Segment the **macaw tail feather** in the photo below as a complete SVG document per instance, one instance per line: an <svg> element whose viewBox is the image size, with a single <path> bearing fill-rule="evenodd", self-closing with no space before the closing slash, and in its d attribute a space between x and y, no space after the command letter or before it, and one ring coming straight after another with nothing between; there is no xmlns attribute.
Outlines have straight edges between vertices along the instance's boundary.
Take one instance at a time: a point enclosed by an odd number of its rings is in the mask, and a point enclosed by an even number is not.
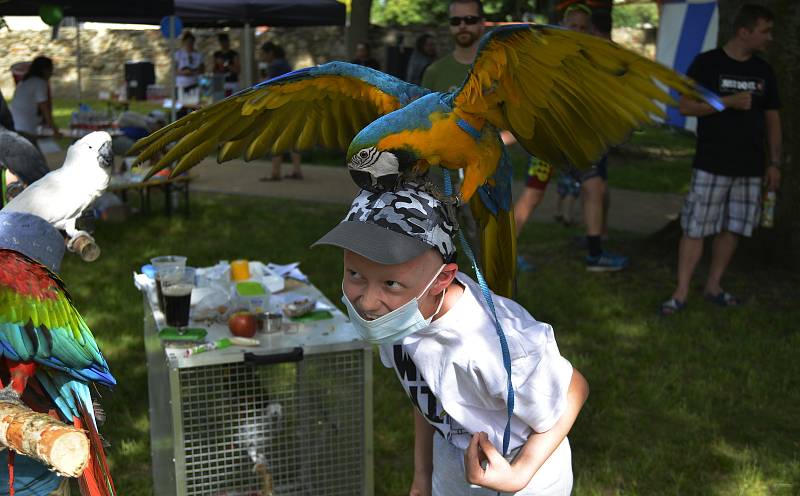
<svg viewBox="0 0 800 496"><path fill-rule="evenodd" d="M469 203L474 217L479 226L481 248L479 262L488 285L495 294L509 298L513 298L515 290L516 268L516 240L513 209L499 209L496 214L492 213L478 194L471 198Z"/></svg>
<svg viewBox="0 0 800 496"><path fill-rule="evenodd" d="M90 458L89 463L79 480L79 485L82 496L116 496L116 491L109 470L103 446L103 442L95 426L95 422L82 401L73 392L75 403L80 413L80 418L74 416L73 420L74 426L86 430L90 443Z"/></svg>

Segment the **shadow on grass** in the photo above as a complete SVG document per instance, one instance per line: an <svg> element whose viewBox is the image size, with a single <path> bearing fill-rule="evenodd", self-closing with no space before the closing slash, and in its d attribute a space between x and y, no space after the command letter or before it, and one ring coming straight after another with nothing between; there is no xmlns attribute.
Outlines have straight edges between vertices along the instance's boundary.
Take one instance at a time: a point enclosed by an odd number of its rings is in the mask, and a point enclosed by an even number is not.
<svg viewBox="0 0 800 496"><path fill-rule="evenodd" d="M800 379L797 295L798 274L754 268L747 260L736 260L726 281L729 290L747 298L747 306L734 309L715 308L702 301L697 287L686 311L667 320L656 316L657 305L670 293L675 269L675 257L622 233L614 233L609 248L633 256L632 269L618 274L587 274L583 268L583 252L569 243L580 231L549 224L533 224L523 232L519 248L540 270L520 276L518 300L538 319L553 324L561 351L587 377L593 392L571 434L576 494L796 494L800 487ZM342 206L216 195L194 195L191 219L135 216L123 225L102 224L96 236L104 254L94 264L82 264L72 256L65 257L63 276L79 308L86 317L120 385L103 399L110 418L103 430L111 442L110 457L120 495L151 495L149 431L141 298L133 286L131 273L153 256L171 253L186 254L191 265L210 265L221 259L247 258L284 263L300 260L303 270L334 302L340 290L341 251L329 247L311 250L307 247L346 214ZM375 356L375 476L377 496L406 494L413 474L413 429L411 406L391 371L384 368Z"/></svg>

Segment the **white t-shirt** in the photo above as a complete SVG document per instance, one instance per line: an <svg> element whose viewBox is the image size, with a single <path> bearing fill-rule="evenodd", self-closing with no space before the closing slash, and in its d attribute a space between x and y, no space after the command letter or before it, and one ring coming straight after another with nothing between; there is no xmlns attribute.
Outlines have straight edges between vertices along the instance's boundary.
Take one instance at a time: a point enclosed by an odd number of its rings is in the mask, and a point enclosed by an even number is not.
<svg viewBox="0 0 800 496"><path fill-rule="evenodd" d="M43 123L43 118L39 115L38 108L39 104L48 101L48 85L46 80L35 76L32 76L27 79L20 82L16 88L11 102L9 107L13 116L15 129L19 131L31 134L36 134L38 126Z"/></svg>
<svg viewBox="0 0 800 496"><path fill-rule="evenodd" d="M198 69L203 62L203 56L200 52L194 51L190 52L180 49L175 52L176 70L179 71L184 68ZM176 87L185 87L198 84L199 78L197 75L189 76L178 74L176 77Z"/></svg>
<svg viewBox="0 0 800 496"><path fill-rule="evenodd" d="M385 367L394 368L412 402L443 437L460 449L466 449L472 433L486 431L490 440L500 451L507 418L507 375L503 364L500 344L490 312L476 283L460 271L456 278L464 287L464 293L446 313L425 329L404 338L401 342L380 346L380 358ZM494 295L493 301L509 347L515 396L515 407L511 422L510 451L524 444L532 431L544 432L550 429L564 412L573 369L570 363L560 355L551 326L537 321L521 306L514 301Z"/></svg>

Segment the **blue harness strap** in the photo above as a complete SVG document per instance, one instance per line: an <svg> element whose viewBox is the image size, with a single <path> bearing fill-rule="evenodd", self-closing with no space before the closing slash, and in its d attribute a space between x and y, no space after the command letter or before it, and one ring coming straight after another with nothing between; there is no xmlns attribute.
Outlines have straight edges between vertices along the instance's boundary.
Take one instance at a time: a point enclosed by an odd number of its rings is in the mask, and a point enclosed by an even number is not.
<svg viewBox="0 0 800 496"><path fill-rule="evenodd" d="M499 322L489 288L478 265L477 261L462 230L459 228L458 233L460 242L475 272L478 283L484 298L490 310L494 320L495 330L500 342L503 364L507 374L507 422L504 430L502 452L504 456L508 453L509 442L510 442L511 419L514 409L514 391L512 381L510 355L507 342L506 337ZM443 169L443 178L444 194L449 196L453 195L453 190L451 178L448 170Z"/></svg>
<svg viewBox="0 0 800 496"><path fill-rule="evenodd" d="M481 132L464 119L459 118L456 122L459 128L460 128L468 134L477 141L479 141L481 137Z"/></svg>

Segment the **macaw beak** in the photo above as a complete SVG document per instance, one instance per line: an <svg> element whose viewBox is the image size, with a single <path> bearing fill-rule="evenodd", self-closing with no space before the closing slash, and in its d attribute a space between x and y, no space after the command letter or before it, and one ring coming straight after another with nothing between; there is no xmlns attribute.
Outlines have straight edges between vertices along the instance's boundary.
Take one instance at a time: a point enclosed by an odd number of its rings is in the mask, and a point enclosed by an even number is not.
<svg viewBox="0 0 800 496"><path fill-rule="evenodd" d="M384 175L379 178L375 178L371 173L361 170L356 170L350 169L349 171L352 179L359 188L375 193L381 193L387 191L394 191L397 187L399 183L399 174L390 174Z"/></svg>

